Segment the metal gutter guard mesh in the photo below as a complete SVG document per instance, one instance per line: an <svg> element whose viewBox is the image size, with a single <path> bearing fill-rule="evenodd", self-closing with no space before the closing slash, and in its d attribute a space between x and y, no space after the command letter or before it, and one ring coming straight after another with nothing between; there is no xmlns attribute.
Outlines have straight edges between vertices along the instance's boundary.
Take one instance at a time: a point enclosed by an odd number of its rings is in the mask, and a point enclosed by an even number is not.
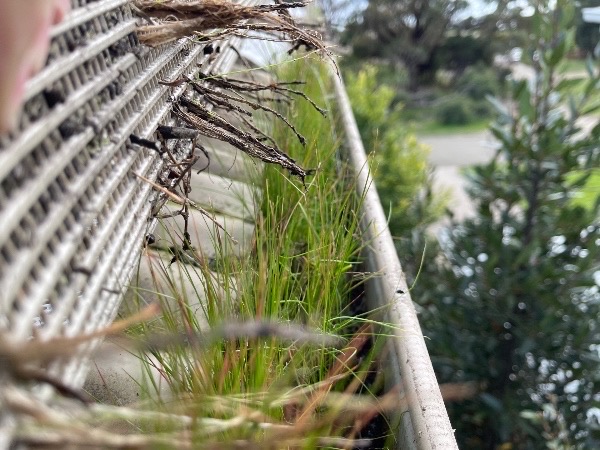
<svg viewBox="0 0 600 450"><path fill-rule="evenodd" d="M170 121L171 97L182 92L159 84L158 80L178 78L183 73L191 75L199 63L208 64L200 46L183 42L157 49L140 46L134 33L135 19L127 0L73 0L73 11L54 31L47 67L28 83L24 113L18 130L0 141L0 333L17 341L32 337L71 336L96 330L112 321L137 260L149 223L148 218L156 197L151 186L139 180L133 172L154 180L163 166L157 152L130 144L131 133L144 138L151 137L158 124ZM86 373L78 362L54 368L66 383L80 385ZM223 67L232 61L233 52L229 49L210 65Z"/></svg>

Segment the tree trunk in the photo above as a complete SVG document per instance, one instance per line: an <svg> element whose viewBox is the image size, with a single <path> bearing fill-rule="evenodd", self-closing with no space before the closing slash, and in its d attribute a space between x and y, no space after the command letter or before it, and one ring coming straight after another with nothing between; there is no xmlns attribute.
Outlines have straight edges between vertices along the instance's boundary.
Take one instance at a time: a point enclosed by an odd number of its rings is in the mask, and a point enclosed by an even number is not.
<svg viewBox="0 0 600 450"><path fill-rule="evenodd" d="M420 84L420 80L418 67L415 63L406 64L406 68L408 73L408 88L410 92L417 92L419 88Z"/></svg>
<svg viewBox="0 0 600 450"><path fill-rule="evenodd" d="M410 92L416 92L423 86L431 85L435 80L435 76L437 71L431 57L429 60L423 63L409 63L407 62L405 66L408 73L408 88Z"/></svg>

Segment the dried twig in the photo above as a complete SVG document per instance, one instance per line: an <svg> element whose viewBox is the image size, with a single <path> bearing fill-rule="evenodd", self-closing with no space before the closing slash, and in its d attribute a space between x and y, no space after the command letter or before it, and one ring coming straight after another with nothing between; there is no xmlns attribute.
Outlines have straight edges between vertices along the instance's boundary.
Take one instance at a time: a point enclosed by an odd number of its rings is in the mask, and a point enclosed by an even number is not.
<svg viewBox="0 0 600 450"><path fill-rule="evenodd" d="M173 202L183 205L189 205L200 212L203 215L209 219L214 225L225 233L233 243L237 244L238 242L222 225L218 223L210 213L200 206L194 202L187 198L183 198L164 187L139 174L133 172L135 176L136 176L153 187L169 197Z"/></svg>
<svg viewBox="0 0 600 450"><path fill-rule="evenodd" d="M251 116L251 113L244 109L231 103L232 102L237 102L248 105L255 110L259 109L272 114L284 123L289 128L293 131L302 145L306 146L306 139L299 132L292 123L287 120L283 115L271 108L258 102L252 101L240 96L233 97L225 92L216 92L198 82L191 82L192 85L197 92L202 95L204 99L218 106L231 109L244 115ZM265 87L265 91L267 89L271 90L273 89Z"/></svg>
<svg viewBox="0 0 600 450"><path fill-rule="evenodd" d="M288 170L294 175L299 177L303 183L309 172L301 167L291 158L277 147L268 145L261 141L251 134L240 129L234 126L224 119L209 111L201 105L189 99L182 98L181 103L187 107L189 111L184 111L180 106L175 105L173 111L175 115L184 121L190 126L194 127L206 136L227 142L251 156L258 158L265 162L279 165Z"/></svg>
<svg viewBox="0 0 600 450"><path fill-rule="evenodd" d="M160 351L175 346L188 345L198 349L203 349L219 341L234 341L240 339L277 339L294 343L299 345L308 344L330 347L339 347L344 341L341 337L319 333L296 324L282 324L269 321L249 320L247 321L231 321L214 327L207 332L199 333L179 333L159 334L148 336L139 341L127 340L124 345L133 345L136 350L149 351Z"/></svg>
<svg viewBox="0 0 600 450"><path fill-rule="evenodd" d="M234 34L240 30L261 31L269 33L278 33L289 37L293 42L300 42L308 47L317 49L335 63L332 56L318 34L304 29L297 25L287 11L292 8L304 7L308 2L279 3L272 5L244 6L225 0L163 0L159 2L155 0L133 0L133 4L149 23L138 27L137 32L140 41L147 45L156 46L185 37L192 37L197 34L205 35L216 30L220 38L230 34Z"/></svg>
<svg viewBox="0 0 600 450"><path fill-rule="evenodd" d="M200 80L208 82L222 88L232 90L236 92L254 92L271 91L280 94L288 93L302 97L312 105L319 113L325 117L327 116L327 111L321 108L303 92L289 88L288 86L304 84L302 81L280 82L265 84L258 83L246 80L234 79L218 75L214 75L210 76L199 72Z"/></svg>

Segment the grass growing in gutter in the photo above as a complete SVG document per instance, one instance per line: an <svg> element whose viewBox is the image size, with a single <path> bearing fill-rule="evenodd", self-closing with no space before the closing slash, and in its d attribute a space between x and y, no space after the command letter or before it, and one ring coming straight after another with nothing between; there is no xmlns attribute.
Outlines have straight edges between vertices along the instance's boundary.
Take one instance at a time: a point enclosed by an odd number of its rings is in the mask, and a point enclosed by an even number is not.
<svg viewBox="0 0 600 450"><path fill-rule="evenodd" d="M362 244L358 224L361 199L337 154L340 145L334 121L322 117L308 102L297 101L284 112L306 138L307 144L304 148L284 124L274 122L271 134L282 148L303 167L316 169L304 186L296 179L291 179L278 168L267 166L260 182L263 193L252 252L245 258L217 258L215 268L198 259L197 267L178 265L176 270L189 271L180 276L197 279L194 269L200 273L207 299L205 313L209 326L229 321L260 320L300 324L323 333L344 336L346 344L338 348L282 342L275 337L247 338L225 341L202 351L190 349L155 352L154 358L176 398L155 407L170 414L184 414L194 419L186 431L192 446L206 448L274 448L357 447L362 442L356 439L365 423L385 406L386 400L378 400L370 393L383 383L372 366L374 355L381 350L379 345L369 346L371 324L354 320L353 289L358 285L354 276ZM324 67L314 61L298 61L282 66L280 80L305 78L304 92L331 112L333 107L327 103L328 75ZM188 307L195 299L184 298L174 285L173 300L166 302L164 318L158 324L145 324L149 333L165 329L170 332L194 330L201 327ZM150 424L154 430L179 433L172 423ZM223 250L232 243L223 236L217 241Z"/></svg>
<svg viewBox="0 0 600 450"><path fill-rule="evenodd" d="M183 264L158 255L161 251L148 249L140 269L139 306L159 298L163 314L158 318L156 305L102 333L113 334L141 320L127 339L116 338L116 344L142 354L149 375L146 379L147 399L126 407L70 402L60 397L56 408L49 408L32 397L11 394L11 407L32 417L16 427L15 446L43 448L228 449L255 449L372 448L370 439L362 439L364 430L379 441L384 440L385 420L378 414L399 407L397 391L377 397L384 382L375 362L383 353L383 339L372 339L372 325L376 325L360 307L362 276L356 276L361 242L358 225L362 201L337 154L339 145L334 122L322 118L308 103L296 103L285 112L308 140L304 148L285 126L274 125L271 133L301 165L317 169L306 184L288 178L278 169L267 167L260 184L264 193L251 252L241 257L227 256L233 244L226 236L215 233L215 245L223 254L211 261L187 247L186 257L176 252ZM327 71L313 62L290 65L280 77L311 79L304 89L309 96L327 104ZM181 242L181 236L173 236L172 243ZM376 448L391 448L383 443Z"/></svg>

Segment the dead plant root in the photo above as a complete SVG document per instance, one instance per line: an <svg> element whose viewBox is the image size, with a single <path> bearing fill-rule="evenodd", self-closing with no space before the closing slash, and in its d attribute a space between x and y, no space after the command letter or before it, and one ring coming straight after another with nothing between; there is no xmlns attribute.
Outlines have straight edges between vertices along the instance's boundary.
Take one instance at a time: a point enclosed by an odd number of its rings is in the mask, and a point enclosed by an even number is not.
<svg viewBox="0 0 600 450"><path fill-rule="evenodd" d="M210 40L211 32L220 39L226 36L252 31L260 33L283 35L289 40L310 49L316 49L333 60L330 53L317 33L299 27L294 21L289 13L289 9L307 6L308 2L278 3L271 5L243 6L227 0L163 0L159 2L155 0L133 0L135 7L147 17L151 23L139 26L137 32L140 42L149 46L156 46L167 43L186 37L199 37L204 40ZM259 39L264 39L264 36L254 36Z"/></svg>
<svg viewBox="0 0 600 450"><path fill-rule="evenodd" d="M283 83L262 84L250 81L233 79L218 75L206 75L201 73L198 79L183 78L171 81L163 81L164 85L177 86L188 83L195 93L193 97L186 93L174 106L173 111L175 116L202 135L224 141L253 157L268 163L279 165L304 182L310 171L303 168L278 147L273 139L252 123L252 111L260 110L273 116L284 123L296 136L302 145L306 145L306 140L291 122L275 109L264 104L271 101L290 103L293 97L302 97L323 115L327 113L301 91L293 89L294 85L303 83L299 81ZM272 40L290 42L293 51L303 46L310 51L316 51L326 56L335 64L333 57L317 33L298 26L289 13L290 8L305 7L310 2L304 1L252 6L245 6L226 0L132 0L134 7L147 23L137 27L137 34L141 43L154 47L185 38L197 39L199 43L207 44L228 36L241 35L248 38L265 39L265 34L273 36ZM248 131L232 124L229 119L215 112L223 109L231 117L235 117ZM270 94L270 99L263 96L265 92Z"/></svg>

